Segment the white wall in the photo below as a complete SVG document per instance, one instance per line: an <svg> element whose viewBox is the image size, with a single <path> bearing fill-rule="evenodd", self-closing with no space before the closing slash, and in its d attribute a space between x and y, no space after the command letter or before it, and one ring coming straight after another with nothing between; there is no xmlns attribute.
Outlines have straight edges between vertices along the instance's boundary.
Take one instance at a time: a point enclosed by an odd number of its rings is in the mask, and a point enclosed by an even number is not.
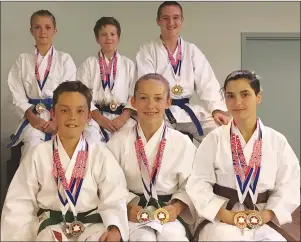
<svg viewBox="0 0 301 242"><path fill-rule="evenodd" d="M156 12L160 2L25 2L1 2L1 151L1 157L2 165L8 158L9 150L4 147L8 143L10 134L14 132L17 125L15 118L8 105L10 98L7 83L7 73L20 53L33 51L33 40L29 31L29 18L34 11L41 9L47 9L53 13L57 20L58 33L55 39L55 47L70 53L78 66L88 56L96 53L98 48L94 38L93 28L96 21L102 16L114 16L120 21L122 29L121 43L119 49L123 54L133 59L140 44L158 36L159 30L155 22ZM300 2L182 2L185 17L182 35L185 39L198 45L208 58L221 84L228 73L241 67L241 47L240 36L241 32L300 32Z"/></svg>

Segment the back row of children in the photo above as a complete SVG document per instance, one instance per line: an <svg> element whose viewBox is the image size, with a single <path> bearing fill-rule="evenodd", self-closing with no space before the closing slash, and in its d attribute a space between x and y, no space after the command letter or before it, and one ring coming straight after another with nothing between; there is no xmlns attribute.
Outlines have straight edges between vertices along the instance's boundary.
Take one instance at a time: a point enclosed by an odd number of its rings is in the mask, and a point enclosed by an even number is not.
<svg viewBox="0 0 301 242"><path fill-rule="evenodd" d="M184 18L181 5L176 2L164 2L159 6L157 16L157 23L161 30L160 37L141 46L136 56L136 68L133 61L119 53L117 49L121 34L121 28L119 23L114 17L103 17L96 22L94 29L95 38L100 47L99 51L93 56L86 59L77 69L70 55L54 48L52 40L57 31L55 18L48 10L41 10L34 13L30 20L30 30L36 42L34 53L21 54L9 73L8 82L9 88L12 94L14 108L21 121L13 139L10 143L9 147L16 145L23 140L22 155L24 155L30 146L34 146L43 141L49 140L56 131L56 123L50 119L50 111L52 99L52 93L59 83L65 80L73 81L78 80L82 82L92 90L93 97L91 106L92 118L84 131L87 138L96 142L107 142L112 134L123 127L129 127L134 125L133 113L129 100L133 94L134 81L146 73L158 73L162 75L170 82L171 90L172 106L166 110L168 125L182 132L199 141L208 133L220 124L227 124L226 107L219 93L220 86L209 63L201 51L193 44L186 41L180 36L180 32ZM195 90L204 106L188 104Z"/></svg>
<svg viewBox="0 0 301 242"><path fill-rule="evenodd" d="M39 134L36 147L28 149L14 177L7 194L1 217L1 240L13 241L121 241L189 241L194 234L194 239L200 241L256 241L263 240L286 241L275 224L280 225L291 222L291 214L300 205L300 168L298 160L284 136L263 124L257 116L256 109L261 100L260 84L256 74L246 71L236 71L227 76L223 89L227 109L233 118L229 123L217 101L213 104L208 95L219 101L218 84L208 63L198 59L201 55L194 45L188 44L180 38L179 45L175 44L178 55L174 71L171 57L159 65L154 63L162 61L166 44L171 37L144 45L136 56L139 74L139 56L143 62L141 69L146 70L138 79L127 82L129 91L122 102L119 93L114 96L113 91L118 82L118 63L133 63L126 58L119 55L114 48L109 51L102 47L99 56L89 58L77 71L84 77L76 82L75 67L69 55L56 51L50 46L43 54L47 57L46 78L54 58L64 66L73 66L74 72L70 74L70 81L64 82L59 75L52 79L58 80L52 96L50 78L46 80L45 89L34 81L28 90L35 91L30 98L23 92L23 103L19 105L25 109L25 117L29 122L24 130L31 128L30 134L38 127ZM207 116L198 109L195 118L185 104L193 92L189 88L205 85L212 82L216 87L217 93L204 93L206 88L200 89L213 113ZM177 32L183 15L161 18L164 8L168 13L171 8L182 10L178 5L164 3L163 8L159 8L157 21L162 24L161 39L164 34ZM201 131L208 133L197 150L185 132L190 133L196 138L201 136L197 127L201 119ZM107 58L108 66L111 60L113 71L107 76L101 63ZM105 46L113 42L111 37L101 42L101 34L95 38ZM209 123L219 122L226 124L211 131ZM100 142L93 133L109 140L106 144ZM137 122L131 119L131 109L135 110ZM184 56L190 56L192 63L185 64ZM117 114L113 112L119 104L124 105ZM169 127L173 117L178 121L175 126ZM152 72L159 72L161 65L165 65L162 75ZM107 24L99 29L104 30L115 25ZM176 79L184 73L188 74L186 79ZM28 75L19 73L19 82ZM10 85L17 90L17 79ZM39 69L36 65L37 75L36 80L39 84ZM43 40L43 31L35 38ZM21 58L19 65L30 62ZM191 68L193 75L185 71L184 65L187 69ZM185 122L185 115L194 122ZM69 73L57 67L59 73ZM27 56L35 65L35 58ZM22 98L14 95L15 102ZM30 107L24 108L25 100ZM111 55L105 58L102 52ZM53 135L46 138L44 133ZM165 114L170 118L165 121ZM49 93L42 95L46 89ZM178 75L179 67L182 74ZM152 56L157 60L152 62Z"/></svg>

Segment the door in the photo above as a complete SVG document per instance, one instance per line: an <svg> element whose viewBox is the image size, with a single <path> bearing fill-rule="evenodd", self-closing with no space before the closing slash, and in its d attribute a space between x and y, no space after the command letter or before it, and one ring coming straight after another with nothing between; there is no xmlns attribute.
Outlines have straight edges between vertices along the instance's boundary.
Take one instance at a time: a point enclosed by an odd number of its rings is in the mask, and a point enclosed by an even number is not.
<svg viewBox="0 0 301 242"><path fill-rule="evenodd" d="M261 82L263 89L263 98L262 102L259 106L258 115L262 120L264 124L276 130L285 135L288 141L299 159L300 161L300 33L242 33L242 69L247 69L255 72L262 77Z"/></svg>

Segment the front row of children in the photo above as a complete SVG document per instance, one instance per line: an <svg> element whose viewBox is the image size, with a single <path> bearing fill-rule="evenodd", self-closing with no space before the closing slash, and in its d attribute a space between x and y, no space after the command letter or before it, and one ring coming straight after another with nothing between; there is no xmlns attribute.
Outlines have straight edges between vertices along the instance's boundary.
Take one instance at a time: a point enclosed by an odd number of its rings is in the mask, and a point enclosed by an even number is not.
<svg viewBox="0 0 301 242"><path fill-rule="evenodd" d="M107 144L88 142L83 135L84 128L91 118L90 108L92 97L90 90L80 81L62 82L54 91L51 117L57 124L57 134L50 140L40 144L34 148L25 156L10 185L3 208L1 222L1 241L181 241L188 241L193 239L199 241L286 241L282 235L274 229L272 225L281 225L292 222L292 213L300 205L300 166L297 158L285 137L278 132L264 125L257 116L256 109L262 98L259 81L256 75L248 71L240 70L228 75L224 84L223 91L227 107L233 119L228 124L217 128L207 135L197 150L188 137L180 132L166 126L164 119L165 110L171 105L170 88L167 80L159 74L145 74L136 83L131 103L137 113L137 124L133 127L116 132Z"/></svg>

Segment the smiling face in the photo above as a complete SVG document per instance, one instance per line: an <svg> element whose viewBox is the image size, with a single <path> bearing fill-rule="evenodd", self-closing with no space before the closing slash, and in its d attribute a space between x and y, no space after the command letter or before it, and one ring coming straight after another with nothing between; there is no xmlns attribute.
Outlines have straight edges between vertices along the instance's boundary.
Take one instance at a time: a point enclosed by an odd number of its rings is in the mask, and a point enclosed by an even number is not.
<svg viewBox="0 0 301 242"><path fill-rule="evenodd" d="M248 79L243 78L234 80L229 81L225 89L225 99L228 110L235 121L240 122L238 121L246 120L250 118L257 118L256 110L257 112L257 105L261 103L261 99L262 97L260 91L256 96L255 92L251 86Z"/></svg>
<svg viewBox="0 0 301 242"><path fill-rule="evenodd" d="M53 119L57 122L59 136L68 139L78 139L82 133L91 116L85 96L78 92L63 92L58 98L57 102L55 105L54 110L52 114Z"/></svg>
<svg viewBox="0 0 301 242"><path fill-rule="evenodd" d="M177 36L181 33L180 32L183 22L184 19L182 15L182 12L179 6L172 5L170 6L166 6L162 8L160 12L160 16L157 20L157 24L160 28L161 30L161 34L163 38L168 38L172 37Z"/></svg>
<svg viewBox="0 0 301 242"><path fill-rule="evenodd" d="M142 122L146 124L156 124L160 123L161 124L164 118L165 111L171 104L171 100L168 96L168 85L164 84L162 80L149 79L147 80L143 80L139 81L138 87L135 92L135 96L131 100L132 105L137 111L139 122Z"/></svg>

